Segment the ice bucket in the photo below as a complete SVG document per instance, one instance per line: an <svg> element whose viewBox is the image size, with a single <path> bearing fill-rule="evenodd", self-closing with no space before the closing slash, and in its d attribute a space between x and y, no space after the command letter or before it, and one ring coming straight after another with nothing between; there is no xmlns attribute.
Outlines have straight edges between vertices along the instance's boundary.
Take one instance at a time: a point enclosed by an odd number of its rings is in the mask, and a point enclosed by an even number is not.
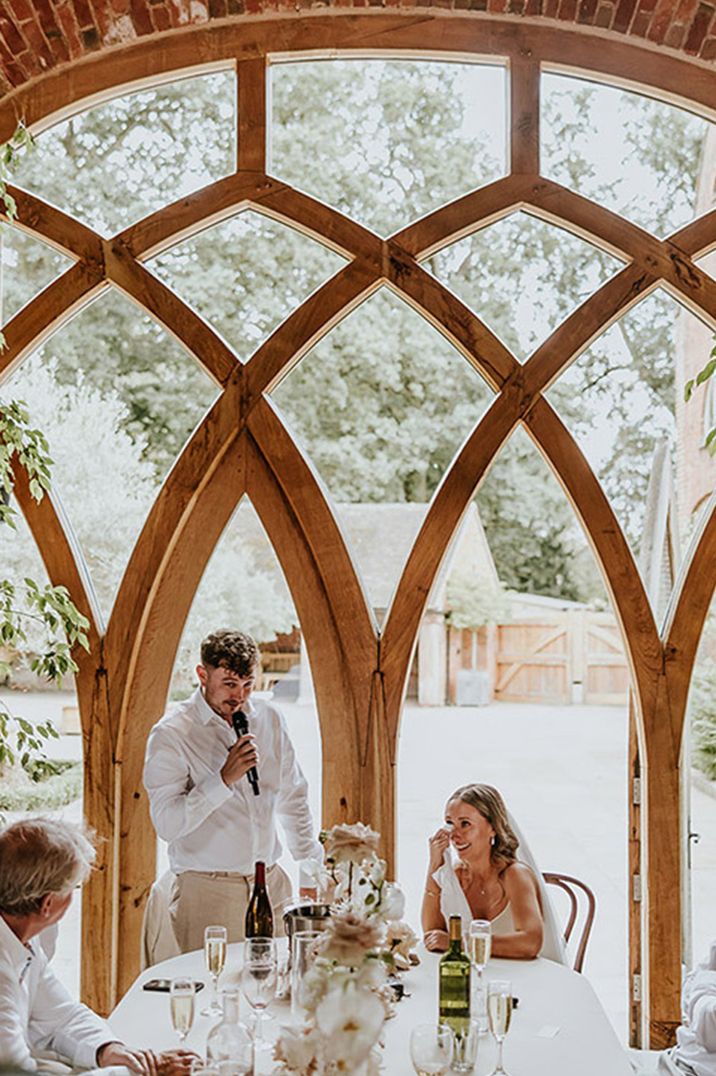
<svg viewBox="0 0 716 1076"><path fill-rule="evenodd" d="M293 935L300 931L322 931L326 928L330 919L331 910L329 904L313 903L307 903L290 907L286 910L283 917L285 930L289 940L289 953Z"/></svg>

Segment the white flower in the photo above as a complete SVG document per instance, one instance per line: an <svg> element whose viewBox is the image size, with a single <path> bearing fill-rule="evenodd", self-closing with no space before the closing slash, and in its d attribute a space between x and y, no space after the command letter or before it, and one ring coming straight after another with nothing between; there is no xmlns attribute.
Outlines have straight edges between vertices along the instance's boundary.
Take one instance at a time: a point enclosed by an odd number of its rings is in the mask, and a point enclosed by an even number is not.
<svg viewBox="0 0 716 1076"><path fill-rule="evenodd" d="M385 942L385 951L392 957L394 965L397 970L406 970L415 964L419 963L419 958L414 951L418 940L411 927L403 921L391 921L388 926Z"/></svg>
<svg viewBox="0 0 716 1076"><path fill-rule="evenodd" d="M382 941L383 929L382 924L356 914L351 910L334 913L326 929L317 943L318 950L324 958L349 966L355 966L362 963L368 952L379 947Z"/></svg>
<svg viewBox="0 0 716 1076"><path fill-rule="evenodd" d="M274 1053L275 1060L283 1062L287 1069L292 1072L308 1075L318 1071L319 1059L322 1042L322 1037L316 1028L301 1028L285 1027L277 1040Z"/></svg>
<svg viewBox="0 0 716 1076"><path fill-rule="evenodd" d="M372 857L377 851L380 838L379 834L362 823L356 823L352 825L342 824L336 825L326 833L324 840L326 858L336 863L351 862L359 864L365 860Z"/></svg>
<svg viewBox="0 0 716 1076"><path fill-rule="evenodd" d="M405 910L405 897L398 884L387 882L383 884L379 909L379 913L384 920L388 921L401 919Z"/></svg>
<svg viewBox="0 0 716 1076"><path fill-rule="evenodd" d="M372 991L350 984L343 989L330 991L323 1000L316 1011L316 1025L325 1037L324 1056L329 1063L334 1063L339 1072L353 1073L368 1057L378 1040L385 1018L384 1006Z"/></svg>

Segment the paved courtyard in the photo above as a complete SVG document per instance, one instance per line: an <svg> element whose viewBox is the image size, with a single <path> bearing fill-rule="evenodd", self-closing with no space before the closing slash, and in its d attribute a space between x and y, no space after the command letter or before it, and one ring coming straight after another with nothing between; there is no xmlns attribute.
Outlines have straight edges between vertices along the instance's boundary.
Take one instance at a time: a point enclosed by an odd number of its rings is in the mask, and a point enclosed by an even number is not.
<svg viewBox="0 0 716 1076"><path fill-rule="evenodd" d="M543 870L556 870L581 877L594 889L599 906L585 969L620 1037L626 1041L627 1014L626 839L626 713L615 707L552 707L498 703L482 708L406 708L399 752L399 877L407 896L407 915L414 928L419 928L419 908L424 879L427 835L440 825L445 798L459 785L475 780L493 782L503 793ZM716 932L716 799L693 787L691 828L702 837L692 850L693 920L694 953L697 959ZM289 704L283 706L302 765L309 780L315 816L320 799L320 747L314 707ZM63 924L56 968L72 990L78 989L79 901ZM70 699L55 695L12 696L15 709L32 719L52 715L59 723L60 707ZM65 735L52 751L59 757L80 757L80 737ZM68 817L79 818L80 804L65 809ZM167 862L162 852L159 867Z"/></svg>

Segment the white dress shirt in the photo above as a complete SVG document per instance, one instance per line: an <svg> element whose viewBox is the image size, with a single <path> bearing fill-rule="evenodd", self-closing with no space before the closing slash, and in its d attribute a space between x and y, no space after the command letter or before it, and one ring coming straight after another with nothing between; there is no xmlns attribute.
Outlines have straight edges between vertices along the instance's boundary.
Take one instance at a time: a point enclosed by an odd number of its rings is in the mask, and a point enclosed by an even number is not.
<svg viewBox="0 0 716 1076"><path fill-rule="evenodd" d="M0 915L0 1065L16 1066L34 1072L38 1067L33 1054L52 1052L78 1069L92 1069L97 1065L97 1050L107 1043L117 1041L108 1024L84 1005L74 1000L50 969L46 955L36 939L26 945L22 943Z"/></svg>
<svg viewBox="0 0 716 1076"><path fill-rule="evenodd" d="M152 817L158 835L168 843L170 867L176 873L187 871L223 871L251 875L258 860L273 866L283 851L276 831L276 816L280 819L288 847L295 861L322 862L322 845L317 841L307 798L307 783L298 763L280 709L264 700L248 701L243 708L258 750L260 795L255 796L245 776L228 788L220 774L229 749L237 739L232 727L209 707L199 688L192 696L169 710L151 731L147 745L144 776ZM301 872L301 885L313 885L307 863Z"/></svg>

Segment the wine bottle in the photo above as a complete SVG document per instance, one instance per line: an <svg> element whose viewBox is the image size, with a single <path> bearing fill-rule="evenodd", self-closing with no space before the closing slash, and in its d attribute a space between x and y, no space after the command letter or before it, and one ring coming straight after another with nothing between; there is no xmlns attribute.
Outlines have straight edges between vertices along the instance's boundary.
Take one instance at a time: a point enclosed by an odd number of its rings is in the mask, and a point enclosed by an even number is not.
<svg viewBox="0 0 716 1076"><path fill-rule="evenodd" d="M266 886L265 862L255 862L255 883L252 895L246 911L245 926L245 938L264 937L273 937L274 931L273 913Z"/></svg>
<svg viewBox="0 0 716 1076"><path fill-rule="evenodd" d="M471 965L468 957L462 950L462 924L460 916L450 916L449 925L449 948L439 962L439 1021L450 1026L456 1036L461 1036L469 1031L470 1019L470 983Z"/></svg>

